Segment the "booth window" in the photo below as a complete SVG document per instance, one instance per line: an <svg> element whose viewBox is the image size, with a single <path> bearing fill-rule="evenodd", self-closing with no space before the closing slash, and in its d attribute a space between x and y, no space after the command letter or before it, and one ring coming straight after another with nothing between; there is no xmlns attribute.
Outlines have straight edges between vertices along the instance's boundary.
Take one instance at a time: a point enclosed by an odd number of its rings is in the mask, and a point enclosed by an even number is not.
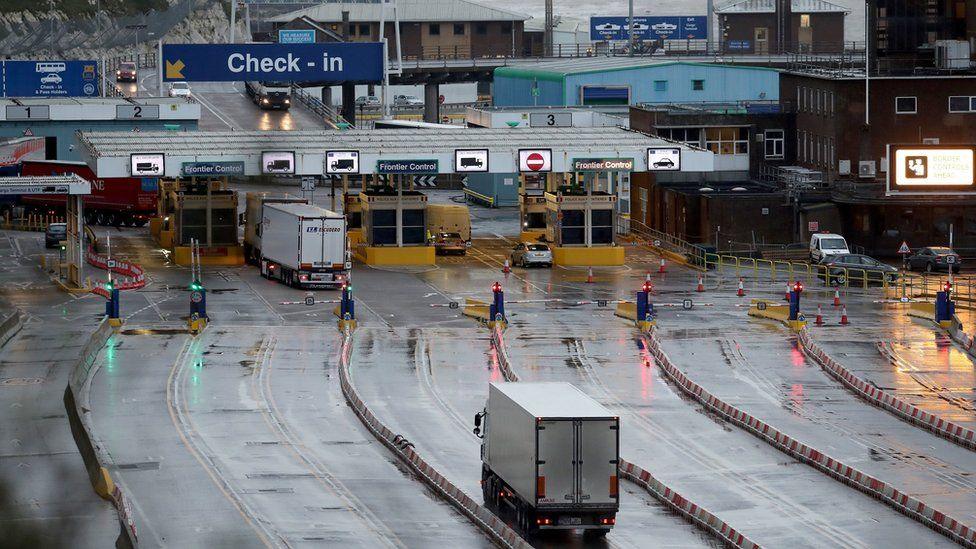
<svg viewBox="0 0 976 549"><path fill-rule="evenodd" d="M402 212L402 236L404 245L413 244L421 244L425 243L425 230L426 226L425 213L425 209L404 209Z"/></svg>
<svg viewBox="0 0 976 549"><path fill-rule="evenodd" d="M602 210L591 210L591 242L593 245L604 244L611 244L613 241L613 228L612 224L613 214L613 210L608 209Z"/></svg>
<svg viewBox="0 0 976 549"><path fill-rule="evenodd" d="M580 245L585 244L585 210L561 210L562 216L561 245Z"/></svg>
<svg viewBox="0 0 976 549"><path fill-rule="evenodd" d="M388 245L396 245L396 210L374 210L370 212L371 219L370 230L372 234L372 240L371 244L375 246Z"/></svg>

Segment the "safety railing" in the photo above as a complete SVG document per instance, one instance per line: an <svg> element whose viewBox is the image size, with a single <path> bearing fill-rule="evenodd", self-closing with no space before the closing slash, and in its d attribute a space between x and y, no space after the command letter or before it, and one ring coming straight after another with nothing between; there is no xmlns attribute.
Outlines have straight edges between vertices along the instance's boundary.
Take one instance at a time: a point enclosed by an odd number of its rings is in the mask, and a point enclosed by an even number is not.
<svg viewBox="0 0 976 549"><path fill-rule="evenodd" d="M291 88L292 93L292 97L305 107L320 117L327 124L336 129L352 129L354 126L344 119L338 111L322 102L320 98L318 98L307 92L301 87L293 85Z"/></svg>
<svg viewBox="0 0 976 549"><path fill-rule="evenodd" d="M867 288L873 285L878 285L887 290L903 283L904 273L824 265L802 261L768 259L711 253L705 253L704 264L707 270L713 269L721 273L731 270L737 276L768 274L774 282L779 275L787 281L802 281L808 283L821 283L825 286L851 288Z"/></svg>
<svg viewBox="0 0 976 549"><path fill-rule="evenodd" d="M628 233L635 240L653 247L685 256L689 263L700 266L704 265L704 252L702 247L676 236L656 230L630 217L627 221L627 228L620 227L618 233Z"/></svg>
<svg viewBox="0 0 976 549"><path fill-rule="evenodd" d="M488 207L493 207L494 205L495 198L491 196L485 195L469 189L465 188L463 191L467 198L477 203L479 202L484 204Z"/></svg>
<svg viewBox="0 0 976 549"><path fill-rule="evenodd" d="M65 222L65 216L42 214L33 214L20 217L13 217L8 210L0 219L0 228L7 230L38 231L45 231L48 225L52 223L61 223Z"/></svg>
<svg viewBox="0 0 976 549"><path fill-rule="evenodd" d="M922 273L918 274L910 273L905 273L886 287L886 297L897 299L935 298L936 292L943 291L948 280L948 275L944 273ZM962 302L976 305L976 277L968 276L955 276L950 289L953 301Z"/></svg>

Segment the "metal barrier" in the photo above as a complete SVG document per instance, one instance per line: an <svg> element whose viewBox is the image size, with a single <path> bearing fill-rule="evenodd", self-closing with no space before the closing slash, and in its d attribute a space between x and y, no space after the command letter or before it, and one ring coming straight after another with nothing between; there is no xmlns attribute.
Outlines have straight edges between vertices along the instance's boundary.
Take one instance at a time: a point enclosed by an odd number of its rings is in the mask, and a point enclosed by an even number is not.
<svg viewBox="0 0 976 549"><path fill-rule="evenodd" d="M472 200L472 201L484 203L487 207L493 207L495 198L490 196L485 195L471 190L464 187L463 191L467 198Z"/></svg>
<svg viewBox="0 0 976 549"><path fill-rule="evenodd" d="M907 275L903 273L887 273L879 271L842 267L829 267L825 265L802 261L772 260L723 254L705 253L704 258L705 269L715 269L722 273L727 269L733 269L736 276L742 276L750 271L756 275L768 272L772 280L776 280L778 274L785 275L785 280L801 280L808 283L812 281L822 281L824 286L851 288L867 288L872 284L877 284L886 290L898 286Z"/></svg>
<svg viewBox="0 0 976 549"><path fill-rule="evenodd" d="M339 129L341 124L346 124L345 129L352 129L355 127L344 119L337 110L323 103L320 98L315 97L298 86L292 85L291 89L292 93L292 97L305 107L320 117L328 125L335 129Z"/></svg>
<svg viewBox="0 0 976 549"><path fill-rule="evenodd" d="M933 273L904 273L895 281L886 285L886 297L895 298L934 298L936 292L944 290L944 285L947 280L947 274ZM969 276L955 276L951 287L952 300L960 302L976 303L976 278Z"/></svg>

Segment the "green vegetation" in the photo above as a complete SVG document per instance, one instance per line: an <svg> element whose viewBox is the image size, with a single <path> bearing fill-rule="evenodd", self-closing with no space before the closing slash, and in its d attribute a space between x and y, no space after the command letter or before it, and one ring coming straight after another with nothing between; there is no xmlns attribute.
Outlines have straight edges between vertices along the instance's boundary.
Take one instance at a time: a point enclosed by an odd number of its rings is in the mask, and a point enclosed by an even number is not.
<svg viewBox="0 0 976 549"><path fill-rule="evenodd" d="M166 0L101 0L101 10L111 15L129 15L147 12L152 9L165 10L170 6ZM50 11L50 3L33 0L2 0L0 4L0 13L10 13L28 11L42 17ZM53 4L57 11L65 13L68 17L85 16L92 16L95 11L95 0L54 0Z"/></svg>

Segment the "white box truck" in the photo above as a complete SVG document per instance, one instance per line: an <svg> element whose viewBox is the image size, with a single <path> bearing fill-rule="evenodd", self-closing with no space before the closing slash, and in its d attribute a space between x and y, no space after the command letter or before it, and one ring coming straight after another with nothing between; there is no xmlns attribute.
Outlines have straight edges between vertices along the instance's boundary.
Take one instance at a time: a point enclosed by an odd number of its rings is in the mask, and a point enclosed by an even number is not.
<svg viewBox="0 0 976 549"><path fill-rule="evenodd" d="M348 280L348 275L351 264L347 251L346 223L343 215L311 205L298 203L264 203L262 207L262 219L257 231L261 240L260 255L260 267L262 276L296 287L307 288L338 287Z"/></svg>
<svg viewBox="0 0 976 549"><path fill-rule="evenodd" d="M260 251L262 246L261 241L260 230L263 214L263 208L265 204L278 203L292 203L309 204L307 199L286 194L282 195L275 195L263 192L247 192L246 197L246 209L241 218L245 227L243 244L245 260L248 264L260 265Z"/></svg>
<svg viewBox="0 0 976 549"><path fill-rule="evenodd" d="M619 443L619 418L570 383L521 383L490 383L486 408L475 416L475 433L482 438L482 486L485 502L494 509L510 508L514 511L519 529L528 534L541 530L582 529L587 537L603 536L613 527L619 506L618 477Z"/></svg>

